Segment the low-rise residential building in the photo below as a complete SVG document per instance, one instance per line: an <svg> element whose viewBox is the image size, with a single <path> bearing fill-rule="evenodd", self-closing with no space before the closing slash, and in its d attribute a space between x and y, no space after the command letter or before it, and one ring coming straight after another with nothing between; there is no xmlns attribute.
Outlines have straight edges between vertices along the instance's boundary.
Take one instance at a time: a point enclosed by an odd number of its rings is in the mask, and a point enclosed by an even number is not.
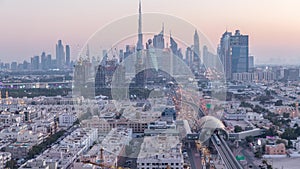
<svg viewBox="0 0 300 169"><path fill-rule="evenodd" d="M286 149L284 144L282 143L279 144L270 145L266 145L265 148L265 154L268 155L286 155Z"/></svg>
<svg viewBox="0 0 300 169"><path fill-rule="evenodd" d="M176 168L181 169L183 169L183 162L184 164L183 156L181 150L181 144L178 136L156 136L152 137L145 137L140 150L137 161L137 168L139 169L143 169L147 168L151 169L162 168L166 168L168 167L176 169Z"/></svg>
<svg viewBox="0 0 300 169"><path fill-rule="evenodd" d="M298 151L300 151L300 137L296 137L298 138L295 140L291 140L293 147Z"/></svg>
<svg viewBox="0 0 300 169"><path fill-rule="evenodd" d="M59 126L62 127L68 127L72 126L74 122L75 122L77 118L76 119L76 114L70 113L64 113L60 115L59 116Z"/></svg>
<svg viewBox="0 0 300 169"><path fill-rule="evenodd" d="M40 155L34 159L24 164L21 168L26 168L28 166L32 166L37 167L42 166L43 169L59 169L57 168L65 169L70 168L73 164L76 159L89 149L97 139L98 134L97 129L85 128L78 128L60 142L60 144L56 144L46 150Z"/></svg>
<svg viewBox="0 0 300 169"><path fill-rule="evenodd" d="M5 150L6 152L10 152L12 155L12 159L21 159L25 158L30 150L35 144L33 143L22 143L17 142L13 143L6 147Z"/></svg>
<svg viewBox="0 0 300 169"><path fill-rule="evenodd" d="M29 130L25 130L27 131L23 131L19 133L21 134L17 135L17 142L24 143L34 143L39 144L43 141L44 137L45 136L41 133L36 133Z"/></svg>
<svg viewBox="0 0 300 169"><path fill-rule="evenodd" d="M84 151L88 150L89 147L93 145L93 143L97 140L98 136L98 132L97 129L93 128L78 128L73 132L62 140L60 143L61 146L64 146L70 148L81 148L83 152Z"/></svg>
<svg viewBox="0 0 300 169"><path fill-rule="evenodd" d="M82 163L82 161L91 161L96 163L100 163L101 160L101 156L103 156L103 160L102 163L106 166L112 167L116 167L120 158L121 157L125 157L126 155L126 146L130 146L130 142L132 139L132 129L128 128L120 127L116 128L113 128L105 137L102 141L101 143L95 145L86 153L81 157L81 162L78 161L74 163L74 169L89 168L92 166Z"/></svg>
<svg viewBox="0 0 300 169"><path fill-rule="evenodd" d="M21 123L22 121L22 116L20 115L16 115L12 113L8 112L2 112L0 115L0 128L2 127L6 128L5 127L13 126L12 125Z"/></svg>
<svg viewBox="0 0 300 169"><path fill-rule="evenodd" d="M20 169L53 169L51 168L50 168L49 164L45 163L47 162L43 160L39 160L33 159L31 160L30 160L24 165L19 168Z"/></svg>
<svg viewBox="0 0 300 169"><path fill-rule="evenodd" d="M259 121L263 119L263 115L261 114L259 114L255 112L247 112L246 115L246 120L251 121Z"/></svg>
<svg viewBox="0 0 300 169"><path fill-rule="evenodd" d="M224 118L227 120L245 120L247 116L248 115L244 112L240 112L236 113L224 113Z"/></svg>

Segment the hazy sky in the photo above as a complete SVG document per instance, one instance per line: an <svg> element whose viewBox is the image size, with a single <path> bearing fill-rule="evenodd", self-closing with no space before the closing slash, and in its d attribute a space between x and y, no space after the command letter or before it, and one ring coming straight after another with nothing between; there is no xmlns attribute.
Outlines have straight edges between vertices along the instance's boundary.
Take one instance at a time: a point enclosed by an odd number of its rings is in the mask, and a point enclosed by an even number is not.
<svg viewBox="0 0 300 169"><path fill-rule="evenodd" d="M143 12L159 12L177 16L186 20L193 24L211 40L216 47L222 34L227 29L232 32L236 29L240 29L242 34L248 34L250 37L250 54L254 55L257 63L281 63L300 64L300 0L143 0L142 3ZM70 44L73 56L71 57L76 58L77 52L94 32L108 23L121 17L137 13L138 0L0 0L0 57L1 61L8 61L15 60L19 61L28 60L31 56L40 55L42 51L55 55L55 44L58 39L62 39L64 44Z"/></svg>

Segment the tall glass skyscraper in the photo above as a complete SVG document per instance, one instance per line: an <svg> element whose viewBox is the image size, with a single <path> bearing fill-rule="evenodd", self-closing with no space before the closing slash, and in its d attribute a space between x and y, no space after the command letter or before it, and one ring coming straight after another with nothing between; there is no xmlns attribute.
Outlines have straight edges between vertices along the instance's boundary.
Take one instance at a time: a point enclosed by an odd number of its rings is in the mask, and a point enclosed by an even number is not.
<svg viewBox="0 0 300 169"><path fill-rule="evenodd" d="M62 41L60 40L59 40L57 45L56 43L56 60L57 68L63 68L63 67L65 63L65 57L64 46L62 45Z"/></svg>
<svg viewBox="0 0 300 169"><path fill-rule="evenodd" d="M66 45L66 65L69 66L70 66L70 46L68 45Z"/></svg>
<svg viewBox="0 0 300 169"><path fill-rule="evenodd" d="M226 76L226 79L231 79L232 75L232 73L236 73L249 72L249 39L248 35L242 35L239 30L236 30L235 34L233 36L231 32L227 32L227 31L223 34L220 42L219 55L219 56L224 68L224 72Z"/></svg>
<svg viewBox="0 0 300 169"><path fill-rule="evenodd" d="M199 40L199 36L197 30L195 30L194 37L194 57L193 61L198 67L200 64L200 49Z"/></svg>
<svg viewBox="0 0 300 169"><path fill-rule="evenodd" d="M154 35L153 42L153 44L154 48L163 49L165 48L164 41L164 26L162 26L162 30L161 31L158 35Z"/></svg>
<svg viewBox="0 0 300 169"><path fill-rule="evenodd" d="M241 35L239 30L236 30L235 34L232 36L231 37L231 41L230 46L231 44L232 65L232 73L237 73L248 72L249 70L249 58L248 39L248 35Z"/></svg>

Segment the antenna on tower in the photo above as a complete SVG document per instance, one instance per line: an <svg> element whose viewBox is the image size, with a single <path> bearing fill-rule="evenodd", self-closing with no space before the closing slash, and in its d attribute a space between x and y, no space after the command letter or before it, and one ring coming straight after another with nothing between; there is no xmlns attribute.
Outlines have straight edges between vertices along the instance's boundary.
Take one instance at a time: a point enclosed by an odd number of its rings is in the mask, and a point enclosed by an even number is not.
<svg viewBox="0 0 300 169"><path fill-rule="evenodd" d="M139 11L138 26L138 38L137 47L137 51L139 51L143 49L143 41L142 26L142 15L141 4L141 0L139 0Z"/></svg>
<svg viewBox="0 0 300 169"><path fill-rule="evenodd" d="M162 22L162 29L160 33L160 34L164 35L164 22Z"/></svg>

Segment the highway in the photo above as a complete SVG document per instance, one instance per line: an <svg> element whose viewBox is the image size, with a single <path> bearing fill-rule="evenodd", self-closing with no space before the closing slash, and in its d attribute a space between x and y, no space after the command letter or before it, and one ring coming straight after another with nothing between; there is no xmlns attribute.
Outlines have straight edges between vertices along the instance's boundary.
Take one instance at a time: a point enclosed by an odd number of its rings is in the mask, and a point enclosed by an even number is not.
<svg viewBox="0 0 300 169"><path fill-rule="evenodd" d="M243 169L243 168L239 162L236 159L231 150L223 138L218 137L220 141L220 145L217 145L216 141L213 136L212 138L211 136L211 140L216 148L216 149L221 157L221 158L224 163L226 168L229 169ZM190 105L194 110L198 112L197 118L200 119L206 115L204 113L198 105L193 102L188 101L186 100L182 100L182 103ZM196 121L196 126L197 124L197 119ZM192 166L193 168L193 165Z"/></svg>
<svg viewBox="0 0 300 169"><path fill-rule="evenodd" d="M220 143L218 146L217 142L214 137L211 137L211 140L219 154L227 169L241 169L243 168L239 162L236 159L233 154L231 150L228 146L226 142L225 142L223 138L219 137Z"/></svg>

